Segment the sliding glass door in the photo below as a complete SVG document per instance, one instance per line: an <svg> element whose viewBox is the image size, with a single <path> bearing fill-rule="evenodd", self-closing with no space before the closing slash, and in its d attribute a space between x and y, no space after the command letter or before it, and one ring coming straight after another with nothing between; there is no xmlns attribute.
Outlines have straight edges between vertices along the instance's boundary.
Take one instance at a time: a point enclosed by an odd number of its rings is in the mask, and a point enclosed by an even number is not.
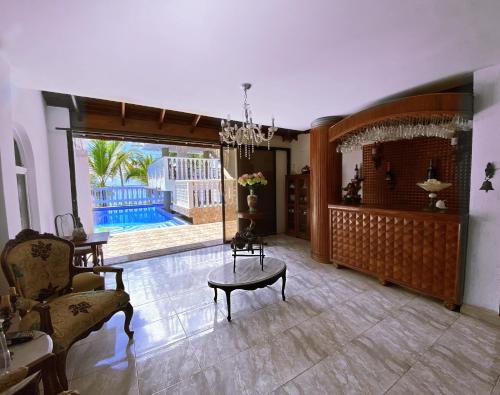
<svg viewBox="0 0 500 395"><path fill-rule="evenodd" d="M222 166L221 179L223 190L223 236L224 242L229 241L233 238L238 229L238 221L237 217L238 207L238 186L237 182L238 174L238 169L237 150L234 148L225 148L221 148L221 160Z"/></svg>

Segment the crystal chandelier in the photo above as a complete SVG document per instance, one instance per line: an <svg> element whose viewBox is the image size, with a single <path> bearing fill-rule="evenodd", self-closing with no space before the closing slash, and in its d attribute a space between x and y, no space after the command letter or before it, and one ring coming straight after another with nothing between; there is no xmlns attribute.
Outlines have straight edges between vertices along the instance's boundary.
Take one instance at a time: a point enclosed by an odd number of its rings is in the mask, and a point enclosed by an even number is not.
<svg viewBox="0 0 500 395"><path fill-rule="evenodd" d="M272 119L272 126L268 128L267 134L262 131L262 125L254 124L252 118L252 114L249 103L247 101L247 92L251 87L251 83L243 83L241 86L244 92L243 113L244 121L240 127L236 123L232 126L231 122L229 114L227 120L221 120L221 132L219 133L221 140L221 142L234 147L236 146L239 151L241 158L243 150L246 158L250 158L251 154L254 152L255 146L259 146L263 142L267 142L268 148L270 150L270 142L278 128L274 127L274 116Z"/></svg>

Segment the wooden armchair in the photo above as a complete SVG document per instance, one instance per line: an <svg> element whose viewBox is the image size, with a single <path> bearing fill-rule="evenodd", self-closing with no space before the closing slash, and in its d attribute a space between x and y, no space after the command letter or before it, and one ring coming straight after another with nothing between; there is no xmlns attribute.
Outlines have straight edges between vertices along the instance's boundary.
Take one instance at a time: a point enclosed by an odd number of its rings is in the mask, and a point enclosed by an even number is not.
<svg viewBox="0 0 500 395"><path fill-rule="evenodd" d="M14 240L10 240L5 246L1 258L2 269L10 286L16 287L19 297L16 304L22 315L20 330L38 329L51 336L57 360L57 373L62 386L67 390L68 386L66 375L66 355L69 348L77 341L84 338L93 331L97 330L117 312L122 310L125 314L124 330L131 339L134 333L128 328L133 314L133 308L129 301L129 295L125 292L122 277L123 268L101 267L87 268L73 266L73 243L50 234L41 234L28 228L19 233ZM116 276L116 290L102 290L83 292L72 292L72 280L77 273L115 272Z"/></svg>

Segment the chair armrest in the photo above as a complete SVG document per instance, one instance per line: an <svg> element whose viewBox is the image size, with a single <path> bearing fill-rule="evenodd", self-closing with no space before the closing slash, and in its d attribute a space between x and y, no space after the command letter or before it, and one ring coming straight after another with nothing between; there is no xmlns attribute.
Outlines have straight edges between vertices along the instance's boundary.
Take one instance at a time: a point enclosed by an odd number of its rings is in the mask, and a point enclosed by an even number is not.
<svg viewBox="0 0 500 395"><path fill-rule="evenodd" d="M119 290L124 290L124 285L122 277L123 272L123 268L119 268L104 266L97 266L92 268L94 273L98 274L100 272L108 273L106 272L115 273L116 275L116 289Z"/></svg>
<svg viewBox="0 0 500 395"><path fill-rule="evenodd" d="M41 302L31 299L20 296L18 296L14 304L15 308L21 313L21 316L25 315L29 311L33 310L34 306L35 306Z"/></svg>
<svg viewBox="0 0 500 395"><path fill-rule="evenodd" d="M50 306L45 302L43 302L38 304L33 307L33 310L38 312L40 316L40 330L43 332L47 333L49 336L53 334L54 330L52 324L50 312Z"/></svg>

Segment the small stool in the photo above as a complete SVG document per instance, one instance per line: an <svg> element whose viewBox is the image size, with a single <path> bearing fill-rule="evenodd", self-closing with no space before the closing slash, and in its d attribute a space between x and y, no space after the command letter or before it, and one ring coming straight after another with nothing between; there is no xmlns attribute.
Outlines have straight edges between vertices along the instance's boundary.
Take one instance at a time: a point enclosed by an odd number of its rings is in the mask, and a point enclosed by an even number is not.
<svg viewBox="0 0 500 395"><path fill-rule="evenodd" d="M247 232L243 234L244 233L237 232L234 238L232 239L231 244L233 260L233 272L235 272L236 260L236 256L256 256L256 252L259 260L261 266L261 270L263 270L263 263L265 255L264 252L264 242L262 237L256 236Z"/></svg>

